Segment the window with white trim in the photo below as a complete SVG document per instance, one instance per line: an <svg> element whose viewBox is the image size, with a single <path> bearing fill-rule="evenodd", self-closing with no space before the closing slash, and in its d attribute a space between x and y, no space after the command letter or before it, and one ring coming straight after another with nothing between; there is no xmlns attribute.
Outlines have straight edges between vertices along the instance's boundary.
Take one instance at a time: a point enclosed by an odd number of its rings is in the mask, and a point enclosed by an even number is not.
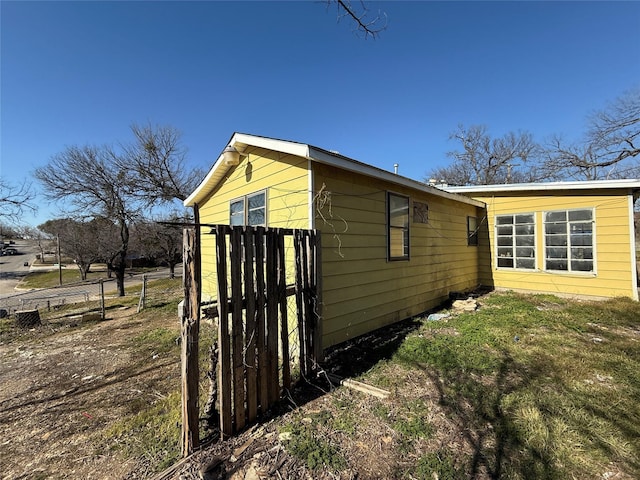
<svg viewBox="0 0 640 480"><path fill-rule="evenodd" d="M387 234L388 252L388 260L409 260L409 197L399 195L387 192L387 220L388 230Z"/></svg>
<svg viewBox="0 0 640 480"><path fill-rule="evenodd" d="M545 270L575 272L594 272L593 209L583 209L581 210L565 210L544 212L545 264Z"/></svg>
<svg viewBox="0 0 640 480"><path fill-rule="evenodd" d="M498 215L495 222L496 250L497 268L524 269L536 269L535 228L535 215L532 213L524 214Z"/></svg>
<svg viewBox="0 0 640 480"><path fill-rule="evenodd" d="M260 226L266 226L266 191L262 191L235 199L230 202L230 225L235 226L239 225Z"/></svg>

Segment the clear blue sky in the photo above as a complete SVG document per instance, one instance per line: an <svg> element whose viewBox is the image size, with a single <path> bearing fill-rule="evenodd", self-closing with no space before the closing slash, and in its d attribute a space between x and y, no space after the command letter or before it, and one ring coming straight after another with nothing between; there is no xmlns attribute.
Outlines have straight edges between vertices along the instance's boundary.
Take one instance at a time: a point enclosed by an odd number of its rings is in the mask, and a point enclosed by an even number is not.
<svg viewBox="0 0 640 480"><path fill-rule="evenodd" d="M447 138L458 124L486 124L494 137L510 131L527 130L539 141L556 132L575 139L583 131L585 115L640 83L640 2L369 2L370 11L386 11L389 27L375 40L357 37L349 20L336 21L336 9L321 2L33 2L1 1L1 177L17 184L69 145L112 144L130 139L129 125L134 122L171 125L182 131L192 165L209 168L234 131L305 142L390 170L397 161L403 175L421 180L432 167L448 164L446 153L458 146ZM23 219L34 226L57 215L57 207L42 201L38 216Z"/></svg>

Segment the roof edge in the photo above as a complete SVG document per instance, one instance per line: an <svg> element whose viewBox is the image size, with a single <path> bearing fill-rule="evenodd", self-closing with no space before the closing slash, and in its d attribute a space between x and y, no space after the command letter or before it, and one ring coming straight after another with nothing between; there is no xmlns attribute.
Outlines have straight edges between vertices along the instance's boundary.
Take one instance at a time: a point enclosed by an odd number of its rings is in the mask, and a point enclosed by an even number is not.
<svg viewBox="0 0 640 480"><path fill-rule="evenodd" d="M329 165L349 171L362 174L445 198L479 207L485 207L484 203L460 194L446 191L424 183L379 168L324 149L306 144L290 141L235 132L227 144L232 146L242 153L250 153L250 147L263 148L304 158L320 163ZM190 207L199 203L215 190L231 167L224 164L222 152L220 153L216 161L201 183L196 188L183 202L185 207Z"/></svg>
<svg viewBox="0 0 640 480"><path fill-rule="evenodd" d="M454 193L512 192L523 191L546 191L569 190L608 189L625 189L640 190L640 179L616 179L614 180L574 181L535 183L503 184L481 185L455 186L439 187L445 190Z"/></svg>

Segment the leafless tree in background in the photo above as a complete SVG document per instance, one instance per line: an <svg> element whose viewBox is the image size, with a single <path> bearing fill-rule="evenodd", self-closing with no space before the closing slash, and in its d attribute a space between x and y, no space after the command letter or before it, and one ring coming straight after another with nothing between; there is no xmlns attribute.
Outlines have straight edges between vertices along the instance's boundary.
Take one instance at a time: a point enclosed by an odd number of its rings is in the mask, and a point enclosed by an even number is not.
<svg viewBox="0 0 640 480"><path fill-rule="evenodd" d="M537 173L533 159L537 153L538 147L529 133L523 132L510 132L499 138L491 138L485 126L477 125L466 127L460 125L456 131L451 134L450 138L459 141L462 149L450 152L446 155L453 159L452 165L435 169L429 172L426 180L434 179L439 183L445 183L453 185L478 185L508 183L520 183L538 180Z"/></svg>
<svg viewBox="0 0 640 480"><path fill-rule="evenodd" d="M355 31L357 34L362 35L366 38L377 38L381 32L385 30L387 26L387 16L385 12L378 11L376 15L372 15L367 6L366 2L361 0L353 3L349 0L326 0L327 8L331 8L335 4L337 13L337 21L339 22L345 18L354 22L356 26Z"/></svg>
<svg viewBox="0 0 640 480"><path fill-rule="evenodd" d="M68 203L73 207L73 213L79 218L104 218L111 224L107 230L115 229L117 233L104 239L105 260L110 271L115 272L119 295L123 296L126 261L130 238L130 224L150 207L177 199L184 199L196 185L201 174L189 170L185 164L185 149L181 146L179 133L171 127L140 127L133 125L134 141L116 148L108 146L72 146L53 156L47 165L36 170L35 176L43 186L47 198ZM114 235L118 239L116 247L113 243Z"/></svg>
<svg viewBox="0 0 640 480"><path fill-rule="evenodd" d="M35 194L31 187L31 184L25 181L18 185L11 184L4 179L0 178L0 221L18 222L26 211L34 212L37 210L36 206L33 202L35 198Z"/></svg>
<svg viewBox="0 0 640 480"><path fill-rule="evenodd" d="M105 239L109 239L112 244L115 236L113 230L114 226L112 222L103 218L94 218L87 221L70 218L48 220L37 228L58 239L63 254L73 259L80 270L82 280L86 280L92 264L102 261L107 262L113 254L114 247L105 248Z"/></svg>
<svg viewBox="0 0 640 480"><path fill-rule="evenodd" d="M120 168L129 169L134 181L132 194L139 196L142 201L148 205L153 205L159 202L169 202L174 199L183 200L193 191L204 177L205 173L199 169L192 169L187 167L186 160L187 149L181 144L181 133L176 129L170 126L157 126L132 124L131 129L134 136L134 141L122 146L123 154L118 157Z"/></svg>
<svg viewBox="0 0 640 480"><path fill-rule="evenodd" d="M77 147L72 146L55 155L46 166L36 169L35 176L44 188L46 197L52 200L62 200L71 204L74 208L73 212L79 217L91 216L96 217L103 216L113 221L117 225L119 233L119 246L113 257L109 268L115 272L119 296L125 296L124 284L125 264L129 241L129 224L138 213L141 205L130 193L133 186L133 178L127 169L122 168L116 154L112 148L107 146L98 147L92 146Z"/></svg>
<svg viewBox="0 0 640 480"><path fill-rule="evenodd" d="M609 104L604 109L594 112L588 119L588 128L582 141L572 143L565 141L563 137L558 135L552 137L547 143L543 167L547 175L560 179L568 179L590 180L640 177L640 164L636 158L640 153L640 87L625 93Z"/></svg>
<svg viewBox="0 0 640 480"><path fill-rule="evenodd" d="M148 258L161 263L166 263L169 268L170 274L170 278L174 278L175 274L175 266L181 262L182 258L183 233L181 227L177 225L172 225L169 223L182 223L190 220L176 214L157 222L148 220L143 220L135 222L133 229L133 236L136 248Z"/></svg>

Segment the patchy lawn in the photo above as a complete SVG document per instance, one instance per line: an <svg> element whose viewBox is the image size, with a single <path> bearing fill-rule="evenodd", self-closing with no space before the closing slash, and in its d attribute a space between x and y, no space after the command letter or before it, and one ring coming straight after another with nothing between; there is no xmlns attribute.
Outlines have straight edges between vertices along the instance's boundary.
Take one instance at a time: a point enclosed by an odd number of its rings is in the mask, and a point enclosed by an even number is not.
<svg viewBox="0 0 640 480"><path fill-rule="evenodd" d="M26 331L15 328L11 319L0 319L0 469L2 479L87 478L143 478L178 459L179 426L175 421L176 411L179 419L180 404L174 393L179 386L179 360L177 302L182 290L181 280L150 281L149 291L163 295L163 302L150 302L150 308L137 315L138 293L132 288L127 297L108 300L106 321L81 322L70 314L75 313L71 304L51 313L43 312L43 327ZM141 426L138 418L153 411L158 419L172 419L173 423L165 422L164 431L157 430L153 447L141 441L144 434L157 426L149 422Z"/></svg>
<svg viewBox="0 0 640 480"><path fill-rule="evenodd" d="M436 321L416 319L365 337L329 352L329 368L391 392L387 399L379 399L341 386L329 393L294 391L284 414L228 442L209 447L167 478L197 478L197 470L209 464L212 478L299 478L417 479L500 478L515 479L562 478L640 479L640 304L624 299L595 303L570 301L550 296L530 296L494 293L479 299L480 310ZM216 474L223 469L230 473L228 477Z"/></svg>
<svg viewBox="0 0 640 480"><path fill-rule="evenodd" d="M381 399L343 387L326 384L294 388L269 418L234 438L206 446L185 462L175 465L163 478L185 479L200 478L200 469L208 470L206 478L358 479L559 478L640 479L640 304L623 299L597 303L570 301L554 297L495 293L479 298L480 310L435 321L420 318L404 322L330 350L327 356L327 371L388 390L391 396ZM64 317L48 319L42 328L29 332L16 332L4 319L0 325L0 469L3 478L150 478L178 460L180 411L178 325L175 306L180 293L180 280L172 286L164 282L157 287L166 300L135 316L137 296L110 306L108 321L76 325ZM201 354L206 351L211 328L203 323Z"/></svg>

